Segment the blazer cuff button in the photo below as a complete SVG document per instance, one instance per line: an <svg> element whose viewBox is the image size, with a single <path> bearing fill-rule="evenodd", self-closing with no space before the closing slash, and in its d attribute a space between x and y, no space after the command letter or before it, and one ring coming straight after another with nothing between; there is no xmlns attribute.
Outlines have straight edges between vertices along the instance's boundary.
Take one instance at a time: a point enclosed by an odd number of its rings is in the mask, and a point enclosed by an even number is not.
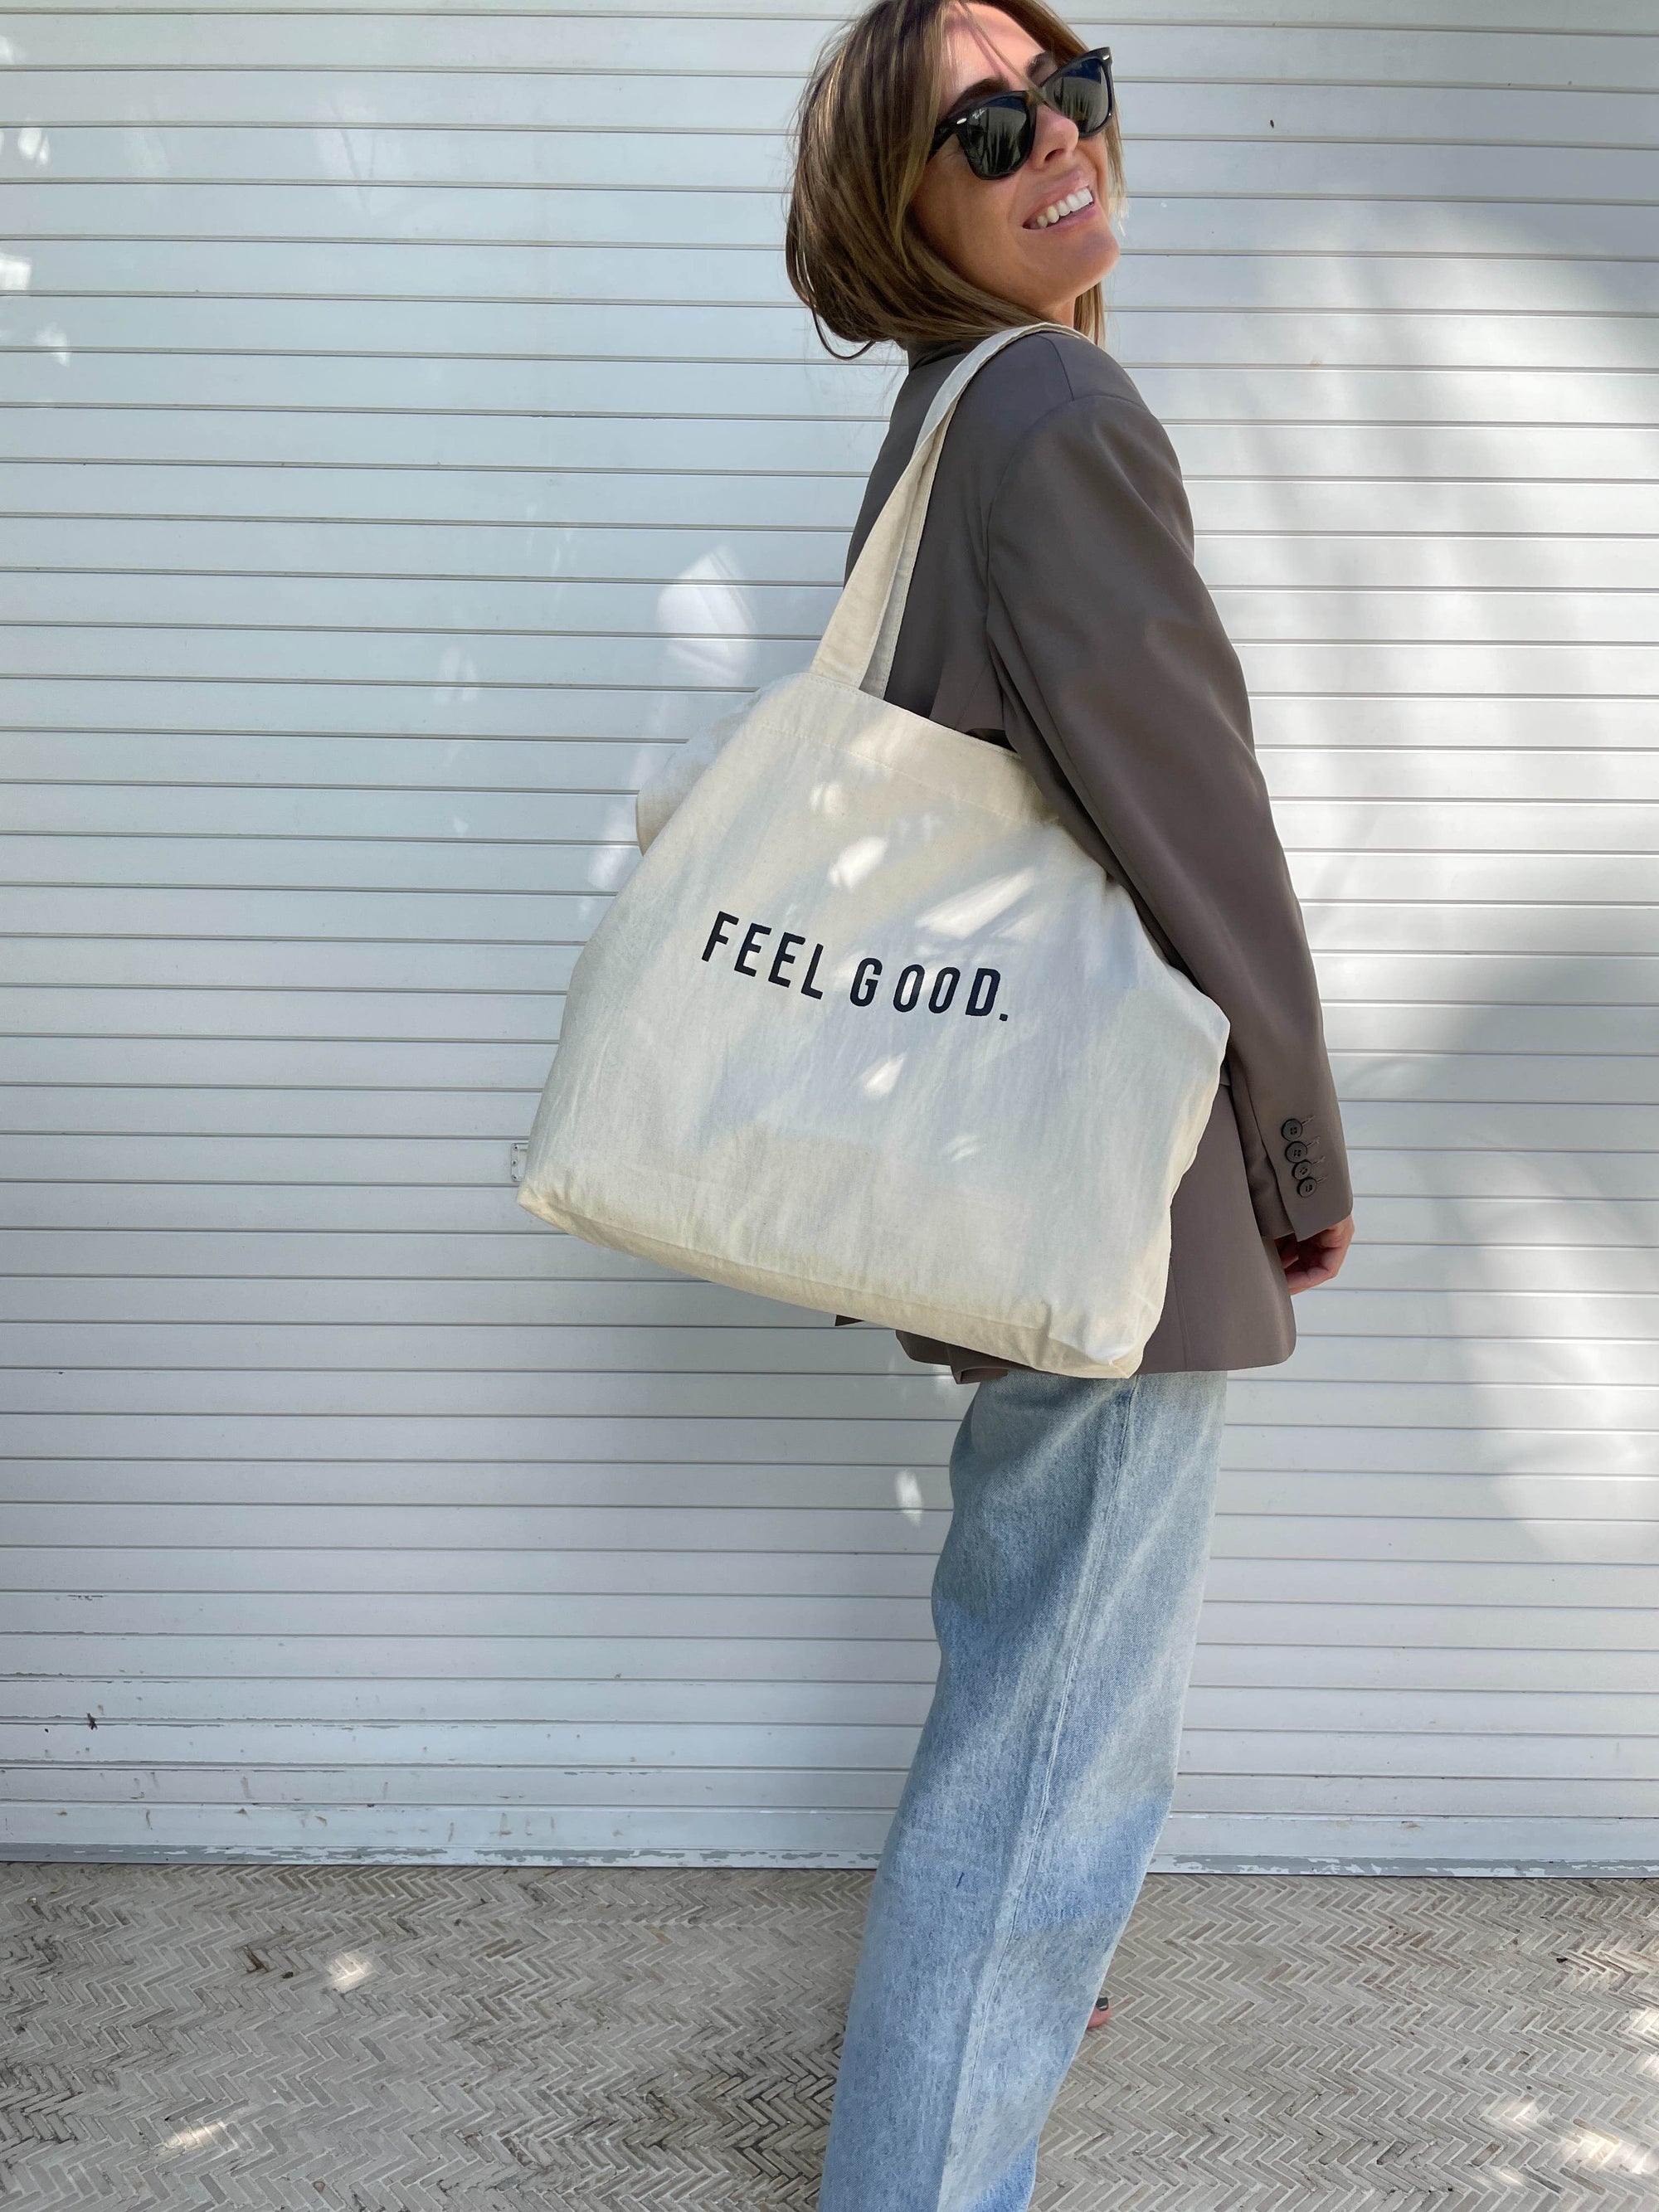
<svg viewBox="0 0 1659 2212"><path fill-rule="evenodd" d="M1281 1127L1280 1133L1282 1138L1287 1140L1293 1140L1300 1137L1303 1132L1303 1122L1293 1117L1285 1121Z"/></svg>
<svg viewBox="0 0 1659 2212"><path fill-rule="evenodd" d="M1317 1187L1316 1179L1310 1176L1304 1176L1297 1183L1297 1189L1299 1195L1305 1198L1312 1196L1316 1193Z"/></svg>

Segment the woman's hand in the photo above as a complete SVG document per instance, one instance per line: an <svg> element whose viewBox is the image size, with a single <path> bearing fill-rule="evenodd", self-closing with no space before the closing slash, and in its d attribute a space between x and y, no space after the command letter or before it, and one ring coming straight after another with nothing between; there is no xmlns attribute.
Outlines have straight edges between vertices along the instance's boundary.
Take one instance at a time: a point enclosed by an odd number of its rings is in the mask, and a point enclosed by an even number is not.
<svg viewBox="0 0 1659 2212"><path fill-rule="evenodd" d="M1309 1237L1284 1237L1276 1240L1288 1291L1293 1296L1304 1290L1328 1283L1339 1273L1356 1231L1352 1216Z"/></svg>

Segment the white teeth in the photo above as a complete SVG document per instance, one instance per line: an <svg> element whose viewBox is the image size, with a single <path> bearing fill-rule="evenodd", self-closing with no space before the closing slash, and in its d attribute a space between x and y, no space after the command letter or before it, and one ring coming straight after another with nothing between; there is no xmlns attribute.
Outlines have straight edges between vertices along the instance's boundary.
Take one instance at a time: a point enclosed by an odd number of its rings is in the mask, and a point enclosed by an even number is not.
<svg viewBox="0 0 1659 2212"><path fill-rule="evenodd" d="M1088 187L1082 187L1066 198L1054 204L1030 220L1026 227L1038 228L1048 227L1066 216L1091 204L1095 196Z"/></svg>

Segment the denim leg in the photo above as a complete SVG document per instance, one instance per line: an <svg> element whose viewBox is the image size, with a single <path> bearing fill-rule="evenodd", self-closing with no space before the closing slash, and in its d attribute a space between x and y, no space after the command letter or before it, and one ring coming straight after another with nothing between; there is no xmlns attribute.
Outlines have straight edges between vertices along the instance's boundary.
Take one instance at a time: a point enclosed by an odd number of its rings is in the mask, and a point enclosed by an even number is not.
<svg viewBox="0 0 1659 2212"><path fill-rule="evenodd" d="M1038 2135L1083 2035L1104 1970L1131 1910L1170 1802L1181 1719L1207 1554L1226 1376L1187 1372L1104 1382L1017 1370L979 1385L951 1451L952 1517L932 1588L940 1661L937 1687L873 1883L838 2073L818 2212L1024 2212L1034 2185Z"/></svg>

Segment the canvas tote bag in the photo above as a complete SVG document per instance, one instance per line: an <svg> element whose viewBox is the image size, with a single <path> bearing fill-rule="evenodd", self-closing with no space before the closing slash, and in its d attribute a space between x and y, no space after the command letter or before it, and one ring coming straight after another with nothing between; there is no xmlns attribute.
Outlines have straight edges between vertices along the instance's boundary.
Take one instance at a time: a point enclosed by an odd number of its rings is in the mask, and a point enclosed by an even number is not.
<svg viewBox="0 0 1659 2212"><path fill-rule="evenodd" d="M883 701L939 453L957 398L981 365L1023 331L1000 331L967 353L939 389L909 461L866 539L809 668L769 684L673 759L638 804L641 860L579 955L556 1054L529 1141L519 1202L582 1239L774 1299L901 1327L1047 1371L1086 1377L1132 1374L1165 1299L1171 1198L1206 1125L1228 1030L1221 1011L1156 952L1127 895L1071 839L1014 755Z"/></svg>

